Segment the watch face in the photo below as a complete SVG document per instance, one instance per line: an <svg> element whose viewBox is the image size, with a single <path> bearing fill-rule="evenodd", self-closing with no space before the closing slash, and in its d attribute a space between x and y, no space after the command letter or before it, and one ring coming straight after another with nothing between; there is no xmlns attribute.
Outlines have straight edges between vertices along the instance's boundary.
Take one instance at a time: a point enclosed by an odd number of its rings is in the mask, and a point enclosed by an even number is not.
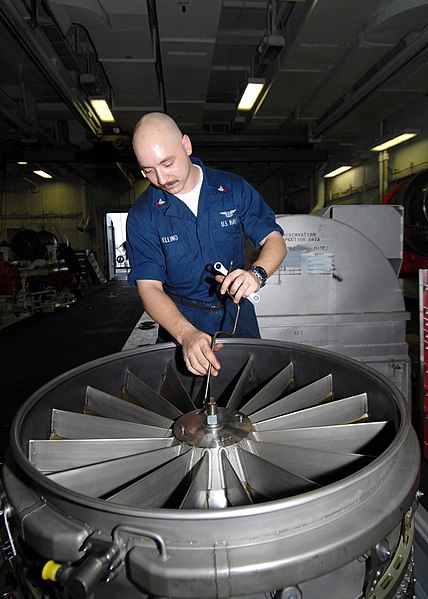
<svg viewBox="0 0 428 599"><path fill-rule="evenodd" d="M262 267L258 266L252 266L251 269L259 280L262 288L265 284L267 279L267 274L265 270Z"/></svg>
<svg viewBox="0 0 428 599"><path fill-rule="evenodd" d="M267 279L267 274L264 268L260 266L257 266L255 267L261 276L265 279Z"/></svg>

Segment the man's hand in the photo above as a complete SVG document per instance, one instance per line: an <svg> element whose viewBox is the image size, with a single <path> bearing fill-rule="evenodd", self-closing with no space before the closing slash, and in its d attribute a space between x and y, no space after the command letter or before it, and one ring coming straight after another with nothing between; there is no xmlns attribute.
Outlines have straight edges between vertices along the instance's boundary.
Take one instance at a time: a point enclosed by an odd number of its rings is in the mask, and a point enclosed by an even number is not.
<svg viewBox="0 0 428 599"><path fill-rule="evenodd" d="M182 347L185 363L190 372L197 375L207 375L209 364L212 364L212 375L216 377L221 366L214 353L220 350L224 345L216 344L214 351L211 349L212 339L209 335L199 330L182 315L171 299L165 293L161 282L154 280L138 280L137 285L140 297L147 313L173 336Z"/></svg>
<svg viewBox="0 0 428 599"><path fill-rule="evenodd" d="M249 271L241 269L236 269L225 276L221 275L216 275L215 278L218 283L221 283L220 293L224 294L228 291L232 297L233 301L237 304L242 298L246 298L253 293L257 292L260 288L260 283L256 276Z"/></svg>
<svg viewBox="0 0 428 599"><path fill-rule="evenodd" d="M209 335L197 329L193 330L184 335L181 341L182 342L183 354L186 365L189 371L197 375L206 375L210 364L212 365L211 374L216 377L221 366L214 353L220 350L224 344L216 344L214 351L211 349L212 339Z"/></svg>
<svg viewBox="0 0 428 599"><path fill-rule="evenodd" d="M243 298L247 298L253 293L259 292L260 286L260 282L257 276L250 271L240 269L236 269L225 276L221 275L216 275L215 280L221 284L220 293L224 294L228 291L233 298L234 303L238 303ZM287 252L285 243L281 233L278 231L271 231L260 243L261 251L254 265L261 266L266 272L268 277L272 275L279 266L285 257Z"/></svg>

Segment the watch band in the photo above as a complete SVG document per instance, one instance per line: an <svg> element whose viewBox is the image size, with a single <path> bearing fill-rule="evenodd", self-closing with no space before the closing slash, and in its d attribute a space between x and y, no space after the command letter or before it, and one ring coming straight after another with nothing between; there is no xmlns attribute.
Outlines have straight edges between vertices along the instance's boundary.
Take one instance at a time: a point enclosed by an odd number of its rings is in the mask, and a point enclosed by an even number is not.
<svg viewBox="0 0 428 599"><path fill-rule="evenodd" d="M260 288L264 287L266 283L268 276L264 268L260 266L252 266L249 270L257 277L260 283Z"/></svg>

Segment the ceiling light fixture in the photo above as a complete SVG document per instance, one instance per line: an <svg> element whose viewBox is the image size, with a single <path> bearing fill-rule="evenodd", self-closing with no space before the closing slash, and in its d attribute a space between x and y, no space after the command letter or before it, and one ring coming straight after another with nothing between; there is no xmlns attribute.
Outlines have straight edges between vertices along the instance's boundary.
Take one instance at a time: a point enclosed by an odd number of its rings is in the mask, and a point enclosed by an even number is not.
<svg viewBox="0 0 428 599"><path fill-rule="evenodd" d="M32 172L36 175L39 175L39 177L43 177L43 179L53 179L52 175L41 169L38 169Z"/></svg>
<svg viewBox="0 0 428 599"><path fill-rule="evenodd" d="M111 123L115 122L115 119L105 99L95 98L89 100L96 113L102 122Z"/></svg>
<svg viewBox="0 0 428 599"><path fill-rule="evenodd" d="M343 173L353 168L349 165L344 165L335 169L324 175L324 178L331 178Z"/></svg>
<svg viewBox="0 0 428 599"><path fill-rule="evenodd" d="M391 137L371 148L371 151L381 152L406 141L416 136L420 132L415 130L409 130L396 135L391 138Z"/></svg>
<svg viewBox="0 0 428 599"><path fill-rule="evenodd" d="M237 108L239 110L251 110L260 94L266 82L265 79L248 78L245 89L242 95Z"/></svg>
<svg viewBox="0 0 428 599"><path fill-rule="evenodd" d="M34 173L43 178L47 179L51 179L53 178L52 175L41 169L36 169L38 170L33 170L33 174Z"/></svg>

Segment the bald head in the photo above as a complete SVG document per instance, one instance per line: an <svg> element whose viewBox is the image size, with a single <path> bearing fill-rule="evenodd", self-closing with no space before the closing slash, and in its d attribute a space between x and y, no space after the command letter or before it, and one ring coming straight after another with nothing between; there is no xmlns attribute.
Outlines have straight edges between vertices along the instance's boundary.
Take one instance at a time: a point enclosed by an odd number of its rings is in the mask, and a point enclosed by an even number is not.
<svg viewBox="0 0 428 599"><path fill-rule="evenodd" d="M178 126L173 119L164 113L157 112L147 113L147 114L140 118L135 127L133 133L133 142L142 136L153 134L160 134L180 141L183 135Z"/></svg>
<svg viewBox="0 0 428 599"><path fill-rule="evenodd" d="M189 158L192 152L191 142L187 135L183 135L179 128L173 119L164 113L154 112L145 115L138 121L133 133L133 149L141 168L151 183L172 193L182 193L190 190L195 186L199 176L198 172L192 164Z"/></svg>

